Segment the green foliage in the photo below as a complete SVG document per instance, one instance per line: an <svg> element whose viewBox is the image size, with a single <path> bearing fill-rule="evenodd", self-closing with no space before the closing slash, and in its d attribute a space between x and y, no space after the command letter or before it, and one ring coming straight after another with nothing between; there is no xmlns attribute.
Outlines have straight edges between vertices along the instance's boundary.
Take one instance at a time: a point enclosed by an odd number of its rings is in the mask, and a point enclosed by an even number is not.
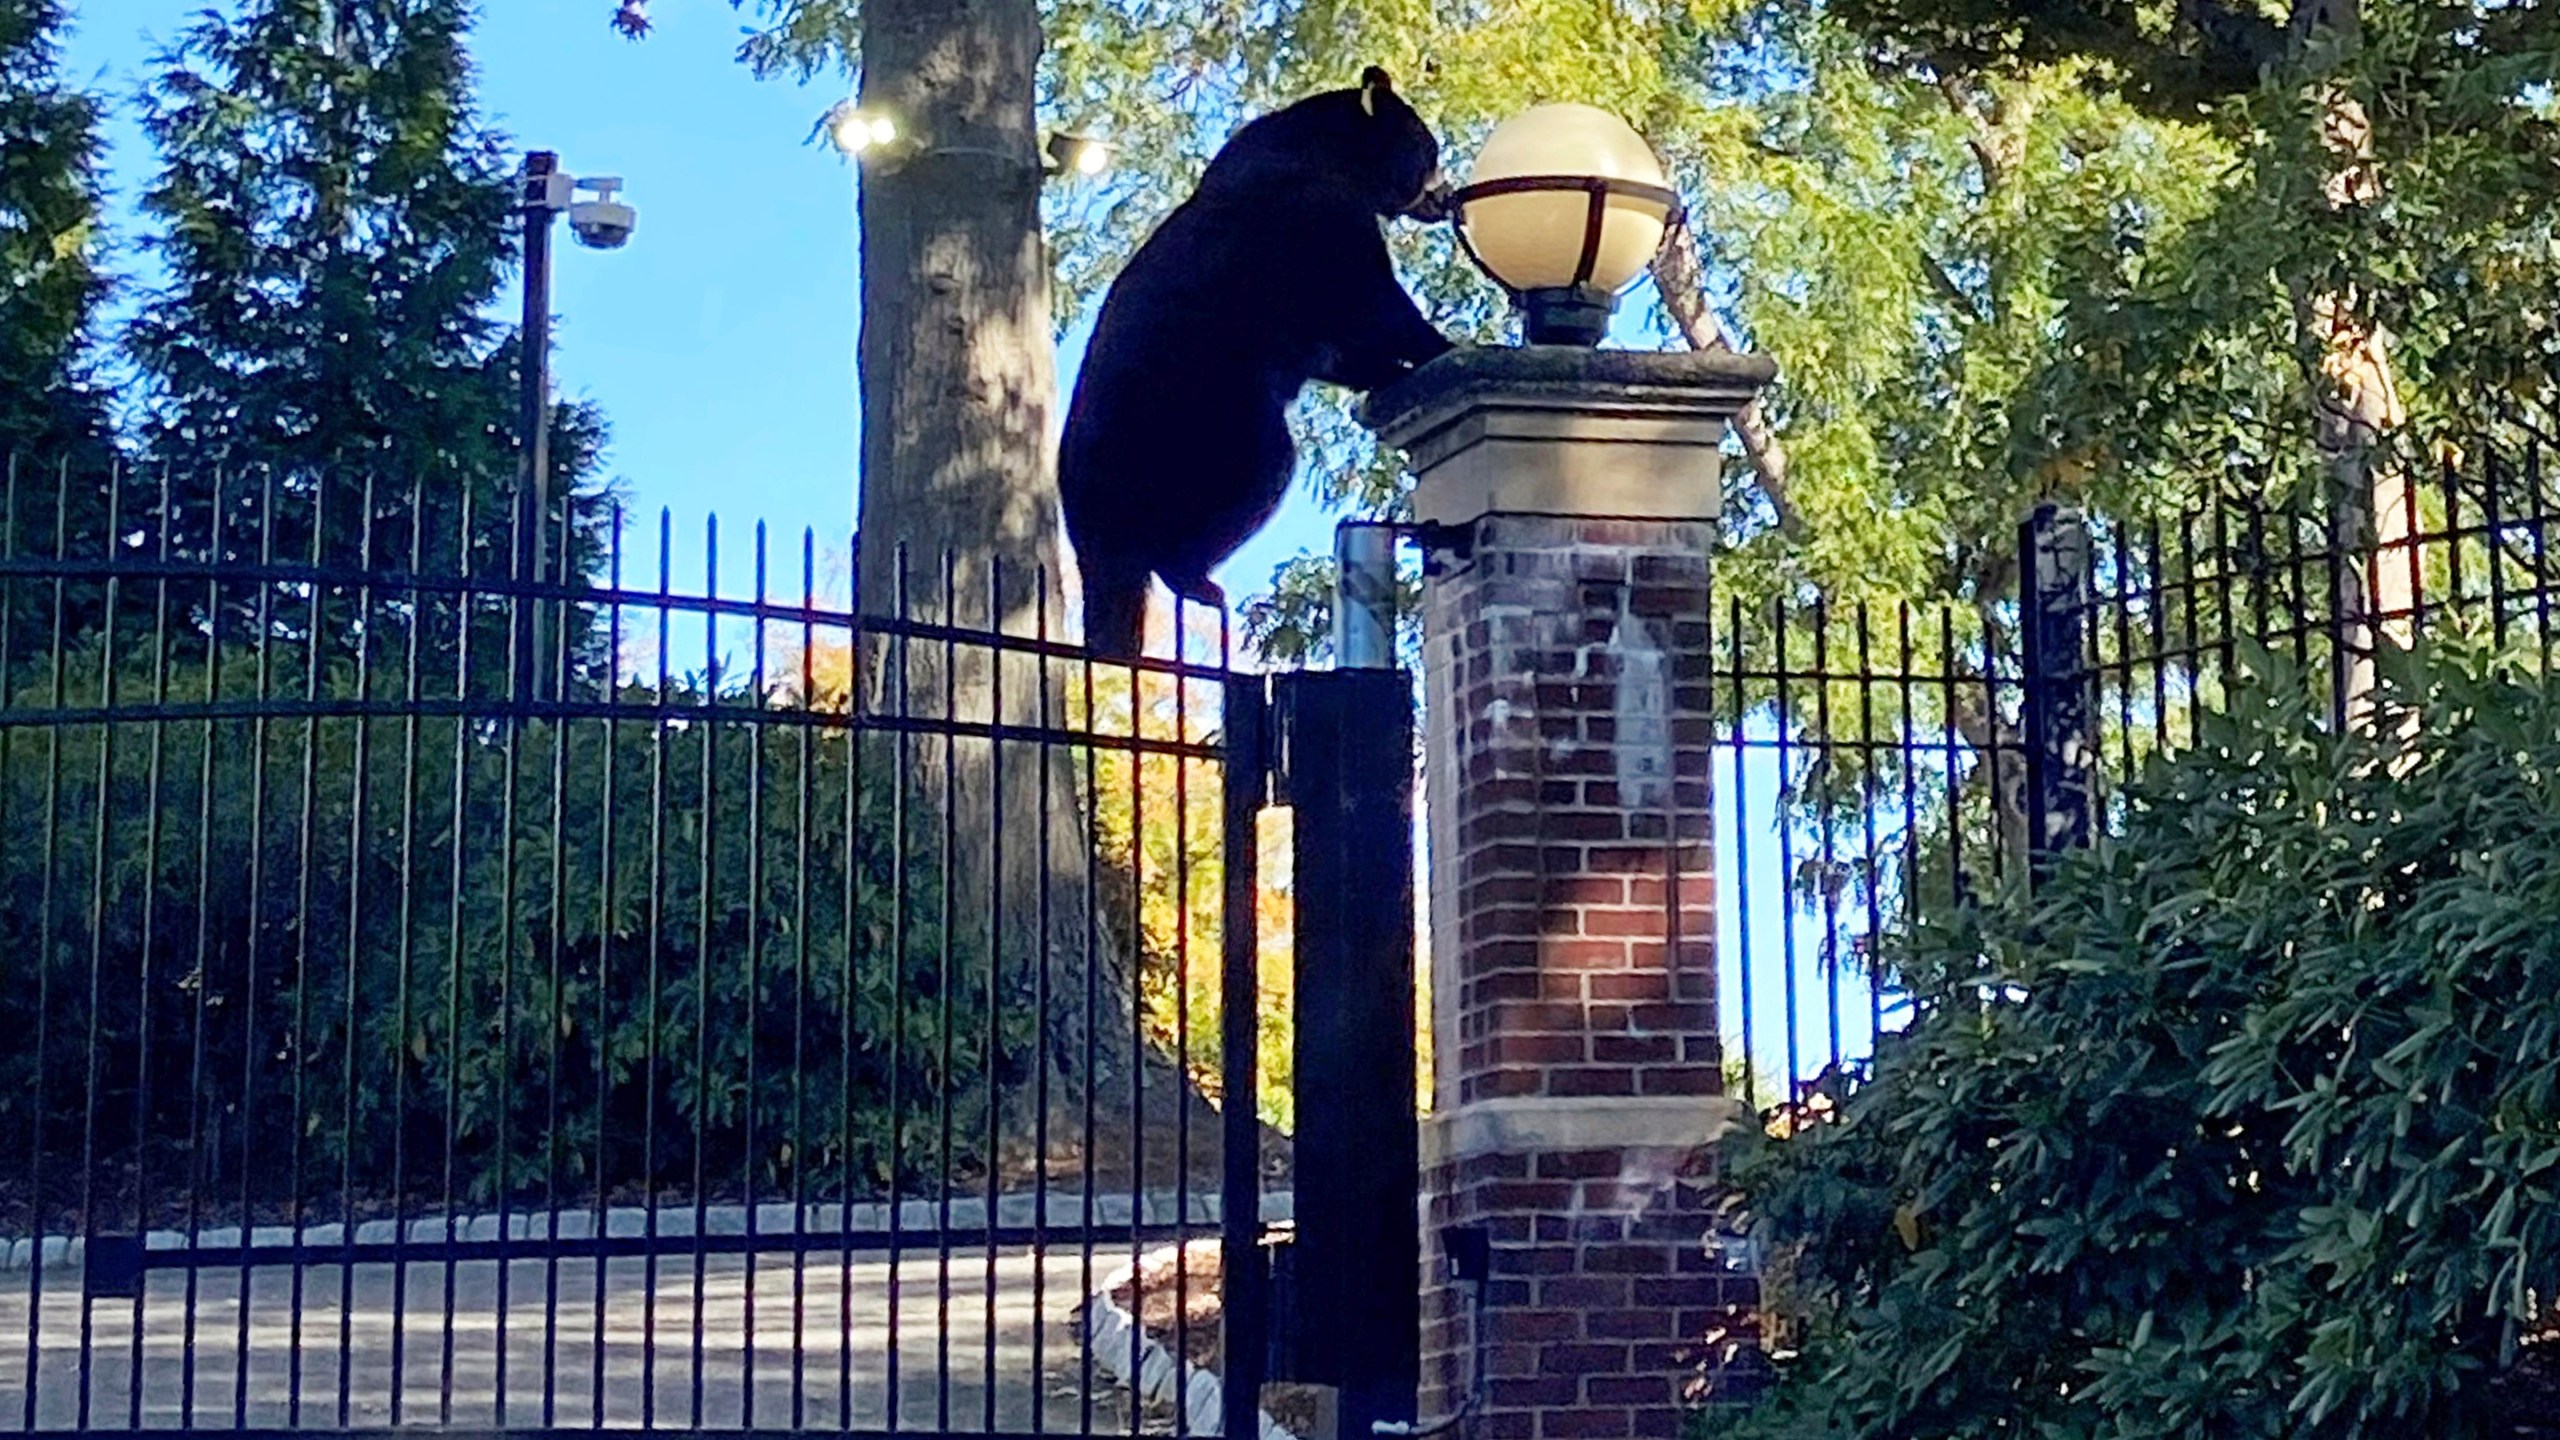
<svg viewBox="0 0 2560 1440"><path fill-rule="evenodd" d="M2254 653L2228 713L2204 718L2194 747L2151 764L2126 798L2122 834L2062 863L2040 891L1938 919L1900 962L1921 1008L1835 1118L1791 1140L1744 1136L1732 1172L1776 1261L1771 1297L1794 1336L1775 1396L1730 1434L1776 1437L2369 1437L2501 1433L2548 1401L2524 1381L2549 1334L2560 1234L2560 773L2560 688L2537 666L2457 646L2385 659L2381 707L2369 729L2342 736L2314 726L2324 682Z"/></svg>
<svg viewBox="0 0 2560 1440"><path fill-rule="evenodd" d="M0 468L0 490L0 550L10 545L10 534L96 536L104 531L106 479L116 460L104 395L92 376L95 312L107 289L101 266L98 102L61 82L58 52L65 11L53 0L0 0ZM0 628L29 622L33 612L0 596ZM95 625L99 596L86 590L71 598L83 624Z"/></svg>
<svg viewBox="0 0 2560 1440"><path fill-rule="evenodd" d="M358 556L373 525L388 525L400 555L415 491L428 564L449 571L462 561L442 548L464 533L463 510L503 524L519 465L515 343L492 318L517 257L511 160L475 114L465 38L471 10L459 0L247 0L235 10L205 14L166 55L144 98L144 125L163 166L142 200L157 229L148 242L170 274L129 325L124 343L147 380L146 454L172 477L173 531L210 530L215 486L228 480L241 515L257 515L268 483L280 501L300 501L296 525L258 526L259 542L283 558ZM555 494L588 488L604 435L592 408L564 404L555 412ZM142 516L156 504L156 474L125 513ZM588 535L569 568L585 571L593 553ZM376 501L369 516L358 497L369 486Z"/></svg>
<svg viewBox="0 0 2560 1440"><path fill-rule="evenodd" d="M422 705L404 702L400 668L327 661L307 691L306 647L281 640L189 658L118 660L99 640L68 654L60 690L48 673L21 675L11 708L96 707L106 674L127 712L229 701L228 718L64 722L0 730L0 823L25 841L0 849L0 929L19 945L0 1028L27 1039L0 1054L0 1125L75 1157L93 1115L102 1173L133 1173L146 1197L226 1197L375 1207L603 1193L877 1195L895 1178L923 1194L986 1172L991 1131L1027 1091L1036 1011L1027 964L993 968L984 909L946 904L944 830L909 784L914 740L848 729L728 686L623 684L612 696L628 717L514 726L432 682ZM74 1199L78 1166L58 1169L50 1206Z"/></svg>
<svg viewBox="0 0 2560 1440"><path fill-rule="evenodd" d="M2560 398L2553 379L2560 329L2546 301L2560 257L2553 201L2560 196L2560 128L2534 99L2560 78L2560 52L2549 37L2493 21L2459 22L2468 7L2368 6L2361 46L2324 75L2371 116L2368 204L2332 206L2327 186L2342 161L2322 140L2323 101L2300 68L2215 108L2210 123L2231 145L2235 164L2207 214L2154 250L2125 283L2088 287L2073 298L2069 320L2038 384L2056 444L2094 446L2127 475L2246 467L2262 488L2301 489L2318 470L2308 418L2318 388L2319 342L2298 308L2303 295L2342 296L2385 335L2400 397L2421 434L2520 418L2548 432Z"/></svg>
<svg viewBox="0 0 2560 1440"><path fill-rule="evenodd" d="M107 427L102 399L86 377L94 313L105 287L99 268L98 106L93 97L62 85L57 51L65 14L56 0L0 0L0 454L61 456L76 449L84 466L101 462Z"/></svg>

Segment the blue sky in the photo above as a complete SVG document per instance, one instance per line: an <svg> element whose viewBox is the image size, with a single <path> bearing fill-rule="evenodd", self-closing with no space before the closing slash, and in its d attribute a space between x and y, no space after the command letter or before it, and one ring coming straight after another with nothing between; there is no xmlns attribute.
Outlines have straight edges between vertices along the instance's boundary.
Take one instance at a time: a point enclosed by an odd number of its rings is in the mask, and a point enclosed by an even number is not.
<svg viewBox="0 0 2560 1440"><path fill-rule="evenodd" d="M565 395L598 401L614 429L609 463L643 513L669 506L683 535L716 509L729 535L761 517L781 536L814 526L823 542L851 529L857 448L855 170L828 148L807 143L815 118L845 93L841 81L757 81L732 59L740 23L720 0L659 5L653 38L635 45L609 31L607 0L507 0L484 5L474 39L483 114L518 148L552 148L573 173L620 174L642 218L633 243L615 252L562 247L555 273L556 381ZM78 0L67 70L120 103L110 128L110 175L125 236L138 229L129 207L152 170L129 103L156 50L173 40L204 0ZM1221 574L1233 594L1261 588L1275 564L1300 548L1327 549L1330 523L1304 493ZM1080 335L1061 353L1062 379L1071 383Z"/></svg>
<svg viewBox="0 0 2560 1440"><path fill-rule="evenodd" d="M642 217L633 243L614 253L563 246L555 274L556 380L564 394L599 402L614 428L609 467L624 483L650 534L658 506L673 510L678 536L698 536L705 512L721 514L724 554L735 557L756 519L767 521L786 555L804 526L839 544L851 528L857 448L855 172L831 150L807 141L816 118L843 95L841 82L758 82L732 59L739 21L721 0L656 5L657 34L636 45L609 32L609 0L502 0L484 5L474 42L483 114L518 148L553 148L572 173L619 174ZM1719 754L1719 927L1728 998L1738 994L1744 917L1750 922L1756 1049L1775 1059L1773 1018L1785 1013L1781 938L1791 926L1776 884L1775 771L1766 751L1750 752L1737 796L1730 756ZM109 128L109 176L122 235L138 233L130 207L152 168L129 104L157 49L171 41L205 0L75 0L76 26L66 57L69 74L119 101ZM1263 587L1274 565L1300 549L1329 549L1330 521L1300 486L1275 523L1231 560L1218 577L1238 597ZM1827 1050L1817 917L1797 915L1798 997L1810 1055ZM1866 1048L1866 1002L1863 991L1844 995L1844 1048ZM1617 328L1622 341L1639 337L1648 306L1629 296ZM1736 893L1738 846L1748 839L1756 881L1748 898ZM1060 353L1062 380L1071 384L1078 335ZM723 564L723 589L739 590L746 565ZM654 541L641 541L632 568L654 568Z"/></svg>
<svg viewBox="0 0 2560 1440"><path fill-rule="evenodd" d="M614 429L610 463L643 506L670 505L683 525L706 509L839 536L850 527L855 446L853 176L833 152L803 144L814 117L835 95L827 89L755 82L730 57L737 24L724 4L667 5L659 37L636 45L610 34L601 0L511 0L486 6L474 42L483 112L518 148L553 148L572 172L624 175L642 220L631 245L602 253L563 244L555 273L558 382L564 394L600 402ZM156 49L174 39L201 0L83 0L68 57L70 73L118 97L130 97ZM129 203L149 176L152 162L126 106L111 131L110 175L119 200Z"/></svg>

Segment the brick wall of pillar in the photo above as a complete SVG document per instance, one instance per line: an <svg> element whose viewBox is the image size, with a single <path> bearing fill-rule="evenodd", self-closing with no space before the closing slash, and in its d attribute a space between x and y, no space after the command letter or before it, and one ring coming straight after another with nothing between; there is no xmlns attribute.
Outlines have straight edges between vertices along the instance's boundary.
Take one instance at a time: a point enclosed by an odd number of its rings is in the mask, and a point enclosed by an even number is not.
<svg viewBox="0 0 2560 1440"><path fill-rule="evenodd" d="M1707 521L1491 514L1469 526L1469 543L1434 552L1425 598L1436 1108L1425 1143L1426 1271L1423 1413L1445 1414L1478 1397L1473 1433L1485 1440L1674 1435L1712 1349L1705 1340L1754 1300L1752 1285L1703 1241L1716 1218L1710 1136L1733 1112L1721 1099L1715 968L1708 559L1713 527ZM1484 1227L1492 1270L1482 1292L1452 1280L1438 1246L1450 1226Z"/></svg>

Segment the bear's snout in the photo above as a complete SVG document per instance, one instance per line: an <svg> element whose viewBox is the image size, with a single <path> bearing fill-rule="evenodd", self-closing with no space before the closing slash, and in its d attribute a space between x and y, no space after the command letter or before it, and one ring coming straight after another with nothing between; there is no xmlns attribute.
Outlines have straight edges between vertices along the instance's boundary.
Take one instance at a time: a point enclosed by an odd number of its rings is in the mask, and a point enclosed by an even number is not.
<svg viewBox="0 0 2560 1440"><path fill-rule="evenodd" d="M1420 193L1403 212L1408 217L1427 223L1439 223L1449 218L1453 189L1440 170L1435 168L1427 178Z"/></svg>

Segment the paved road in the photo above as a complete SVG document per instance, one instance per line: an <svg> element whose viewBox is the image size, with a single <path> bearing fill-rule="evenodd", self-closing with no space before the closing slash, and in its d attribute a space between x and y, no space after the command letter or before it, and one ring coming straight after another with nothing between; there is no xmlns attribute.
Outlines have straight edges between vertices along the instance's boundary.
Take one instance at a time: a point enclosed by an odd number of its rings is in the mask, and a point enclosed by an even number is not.
<svg viewBox="0 0 2560 1440"><path fill-rule="evenodd" d="M1044 1268L1028 1250L957 1252L946 1262L932 1253L901 1258L893 1310L888 1259L813 1257L795 1273L791 1257L708 1257L698 1288L690 1255L635 1258L606 1261L601 1307L594 1260L513 1261L500 1302L500 1263L325 1266L302 1267L298 1333L294 1266L261 1267L249 1272L245 1384L241 1376L240 1272L201 1272L190 1317L185 1271L152 1271L143 1299L100 1299L89 1306L89 1426L120 1429L135 1422L134 1351L138 1309L141 1339L139 1417L144 1426L338 1426L342 1379L348 1425L585 1425L741 1428L887 1427L894 1378L899 1425L923 1429L1078 1430L1089 1392L1104 1424L1126 1427L1126 1407L1104 1375L1087 1377L1072 1312L1127 1254L1051 1249ZM31 1307L30 1272L0 1273L0 1432L26 1428L31 1367L37 1429L81 1424L81 1302L54 1268L40 1306ZM555 1280L557 1324L544 1323ZM35 1364L27 1363L33 1307Z"/></svg>

